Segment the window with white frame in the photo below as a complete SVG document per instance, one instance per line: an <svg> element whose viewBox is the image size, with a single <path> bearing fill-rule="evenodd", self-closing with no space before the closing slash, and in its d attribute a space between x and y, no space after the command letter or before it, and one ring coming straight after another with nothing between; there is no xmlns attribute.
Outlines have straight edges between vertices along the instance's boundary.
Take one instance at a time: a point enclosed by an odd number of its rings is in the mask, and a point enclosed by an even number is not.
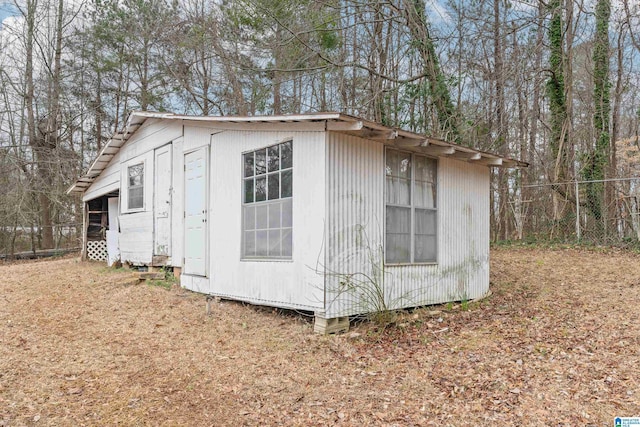
<svg viewBox="0 0 640 427"><path fill-rule="evenodd" d="M387 149L385 163L385 262L390 263L420 263L437 262L437 160L425 156L393 149Z"/></svg>
<svg viewBox="0 0 640 427"><path fill-rule="evenodd" d="M292 140L243 154L243 223L242 254L243 258L273 258L290 259L292 255L292 166Z"/></svg>
<svg viewBox="0 0 640 427"><path fill-rule="evenodd" d="M127 173L128 179L128 185L127 189L128 195L127 207L129 210L134 209L142 209L144 206L144 163L140 163L128 167Z"/></svg>

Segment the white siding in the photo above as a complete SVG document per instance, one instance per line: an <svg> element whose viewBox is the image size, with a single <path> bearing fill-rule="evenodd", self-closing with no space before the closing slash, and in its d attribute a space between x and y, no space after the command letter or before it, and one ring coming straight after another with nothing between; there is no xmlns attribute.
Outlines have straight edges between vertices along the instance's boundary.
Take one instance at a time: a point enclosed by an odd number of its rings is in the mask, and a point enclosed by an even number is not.
<svg viewBox="0 0 640 427"><path fill-rule="evenodd" d="M124 162L149 152L168 143L182 136L182 126L180 122L172 121L163 121L156 119L152 119L146 121L135 133L120 150L122 157L121 161Z"/></svg>
<svg viewBox="0 0 640 427"><path fill-rule="evenodd" d="M85 192L83 196L83 201L89 201L115 190L120 189L121 168L121 164L135 157L142 155L175 139L181 136L182 132L182 128L180 123L165 121L167 122L161 122L157 120L147 120L145 123L131 138L114 156L108 165Z"/></svg>
<svg viewBox="0 0 640 427"><path fill-rule="evenodd" d="M86 202L114 191L119 190L120 186L120 163L122 156L121 151L118 151L107 166L86 191L83 195L82 200Z"/></svg>
<svg viewBox="0 0 640 427"><path fill-rule="evenodd" d="M323 132L277 131L243 131L229 130L212 136L210 171L211 183L209 219L210 243L209 293L261 304L321 311L324 305L323 294L323 277L315 271L317 261L323 259L325 157ZM272 261L241 261L242 205L242 153L281 142L289 138L293 140L293 251L292 260ZM203 291L201 282L186 277L186 286L192 283L194 290ZM191 134L187 130L184 136Z"/></svg>
<svg viewBox="0 0 640 427"><path fill-rule="evenodd" d="M438 179L438 264L433 266L400 266L386 268L389 274L387 282L390 287L393 301L399 306L413 306L479 298L489 290L489 167L443 158L439 162Z"/></svg>
<svg viewBox="0 0 640 427"><path fill-rule="evenodd" d="M84 194L83 200L87 201L116 190L120 190L120 214L118 218L120 223L120 230L119 241L122 261L136 263L147 264L152 262L153 250L153 206L154 190L153 186L154 158L153 154L155 149L180 138L182 134L182 124L178 122L164 121L150 119L133 135L114 157L105 169ZM144 208L138 212L127 212L126 206L127 166L144 161ZM174 165L180 169L177 178L181 178L182 160ZM180 245L177 250L181 253L182 248ZM180 213L181 219L181 205L179 205Z"/></svg>
<svg viewBox="0 0 640 427"><path fill-rule="evenodd" d="M388 308L410 307L479 297L487 293L489 282L489 171L488 167L441 157L438 167L438 263L434 265L385 266L384 280L378 280ZM327 318L361 313L374 309L378 299L362 297L362 286L349 290L339 283L345 279L345 274L362 273L372 276L382 268L384 225L384 148L382 144L328 132L327 243L327 267L328 273L326 281L327 303ZM368 244L358 238L360 227L366 233Z"/></svg>
<svg viewBox="0 0 640 427"><path fill-rule="evenodd" d="M151 211L125 215L119 216L120 228L119 242L122 261L137 264L148 264L152 262L153 244L153 215Z"/></svg>
<svg viewBox="0 0 640 427"><path fill-rule="evenodd" d="M220 131L210 127L201 127L185 126L184 131L184 144L183 149L185 153L196 149L209 144L211 140L211 135Z"/></svg>
<svg viewBox="0 0 640 427"><path fill-rule="evenodd" d="M361 313L370 309L371 303L365 300L359 291L363 287L356 284L356 288L353 293L344 283L347 275L353 273L360 273L353 277L354 281L367 281L367 277L373 277L382 265L382 242L384 226L383 208L384 204L384 148L382 144L355 137L329 132L327 136L327 158L328 166L327 189L326 256L325 260L326 280L326 314L329 318L341 315Z"/></svg>

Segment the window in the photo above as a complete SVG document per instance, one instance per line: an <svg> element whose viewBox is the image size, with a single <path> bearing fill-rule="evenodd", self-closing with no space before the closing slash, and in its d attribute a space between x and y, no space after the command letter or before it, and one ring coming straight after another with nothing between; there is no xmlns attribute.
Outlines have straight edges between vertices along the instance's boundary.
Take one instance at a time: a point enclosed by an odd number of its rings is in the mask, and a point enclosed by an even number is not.
<svg viewBox="0 0 640 427"><path fill-rule="evenodd" d="M385 164L385 223L386 227L385 246L385 259L387 263L410 263L437 262L437 211L436 200L437 160L423 156L387 148Z"/></svg>
<svg viewBox="0 0 640 427"><path fill-rule="evenodd" d="M242 254L243 258L292 258L292 140L272 146L243 154L243 246Z"/></svg>
<svg viewBox="0 0 640 427"><path fill-rule="evenodd" d="M144 201L144 163L133 165L128 167L128 203L127 205L128 209L142 209Z"/></svg>

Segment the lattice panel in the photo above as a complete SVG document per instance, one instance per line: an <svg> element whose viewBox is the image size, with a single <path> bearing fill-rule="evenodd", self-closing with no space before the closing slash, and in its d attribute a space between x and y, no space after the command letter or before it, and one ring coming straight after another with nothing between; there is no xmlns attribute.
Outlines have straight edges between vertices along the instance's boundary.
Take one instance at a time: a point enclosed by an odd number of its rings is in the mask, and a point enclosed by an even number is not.
<svg viewBox="0 0 640 427"><path fill-rule="evenodd" d="M101 261L107 261L107 245L106 240L100 240L98 241L87 241L87 255L88 259L92 260Z"/></svg>

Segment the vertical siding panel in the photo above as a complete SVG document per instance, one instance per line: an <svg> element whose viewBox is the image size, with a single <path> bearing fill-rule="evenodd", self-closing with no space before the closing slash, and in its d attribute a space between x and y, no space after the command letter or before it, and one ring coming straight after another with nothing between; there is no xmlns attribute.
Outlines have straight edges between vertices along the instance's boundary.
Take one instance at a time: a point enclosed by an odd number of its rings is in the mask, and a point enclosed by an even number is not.
<svg viewBox="0 0 640 427"><path fill-rule="evenodd" d="M326 237L327 245L327 270L333 273L326 278L327 298L327 315L331 317L362 312L368 303L363 304L358 292L345 292L340 283L349 274L356 274L358 279L362 279L361 273L371 275L372 267L368 261L371 254L378 256L377 252L381 243L380 222L382 209L383 157L383 148L381 144L350 136L329 132L327 136L328 146L328 184L330 195L327 200L329 216L329 232Z"/></svg>
<svg viewBox="0 0 640 427"><path fill-rule="evenodd" d="M489 172L487 167L441 157L438 167L438 263L431 265L389 266L385 268L384 289L390 308L397 308L432 304L480 297L488 291L489 215ZM328 206L327 270L340 273L371 273L372 269L368 257L371 249L381 258L384 224L384 146L379 143L341 134L328 132L327 184L329 188ZM340 287L339 278L334 275L326 278L327 300L327 316L332 317L359 314L373 307L364 307L356 293L344 293L337 291ZM369 248L358 240L357 225L362 225L370 244Z"/></svg>
<svg viewBox="0 0 640 427"><path fill-rule="evenodd" d="M211 139L210 210L209 293L266 305L321 311L324 307L323 276L316 271L318 260L321 265L324 258L323 238L325 219L325 146L324 133L316 131L283 131L227 130L220 133L209 129L208 134L216 133ZM293 252L291 260L272 260L241 261L242 217L242 153L284 141L293 137Z"/></svg>

